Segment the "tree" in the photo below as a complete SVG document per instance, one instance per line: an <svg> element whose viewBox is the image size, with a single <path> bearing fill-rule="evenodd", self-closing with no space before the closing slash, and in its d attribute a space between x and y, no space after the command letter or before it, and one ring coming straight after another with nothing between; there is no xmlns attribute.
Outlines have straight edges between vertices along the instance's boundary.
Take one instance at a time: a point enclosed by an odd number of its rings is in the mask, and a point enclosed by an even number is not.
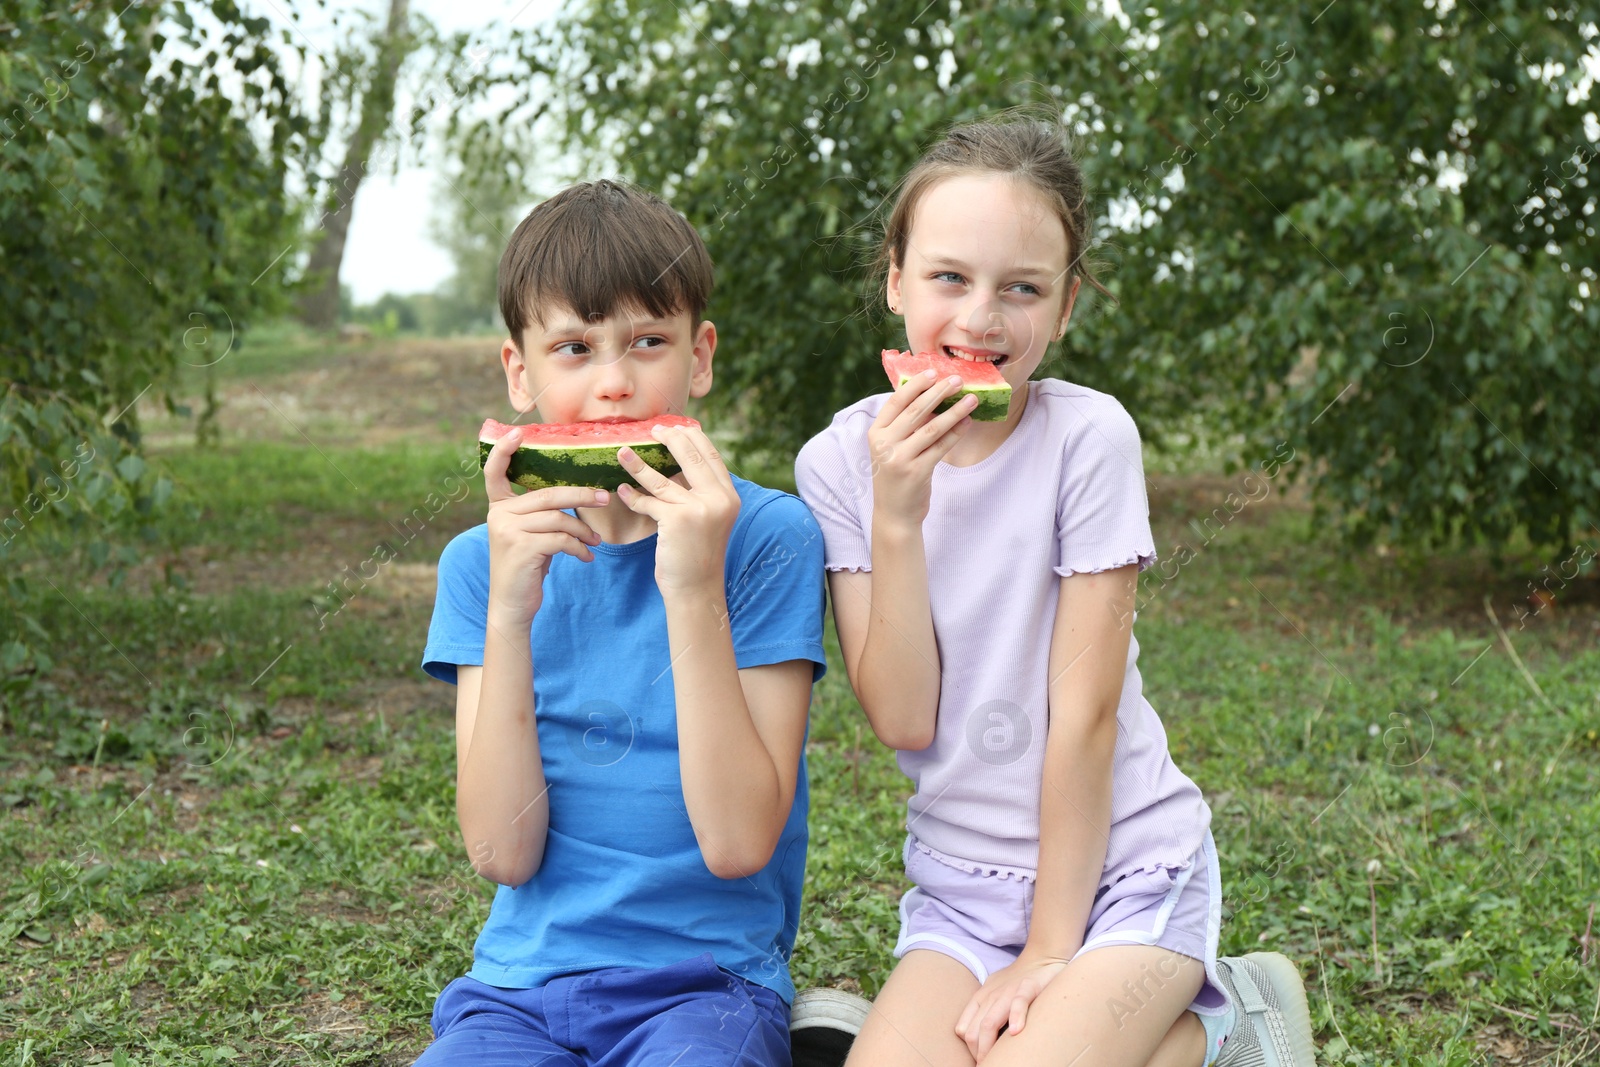
<svg viewBox="0 0 1600 1067"><path fill-rule="evenodd" d="M401 65L417 42L408 25L409 0L390 0L386 28L373 40L371 60L364 62L363 49L343 49L328 79L334 89L327 101L342 97L351 101L355 117L336 176L327 193L326 209L321 215L307 270L310 286L301 299L301 316L309 326L330 330L337 322L339 303L339 275L356 194L367 174L375 150L390 136L398 76Z"/></svg>
<svg viewBox="0 0 1600 1067"><path fill-rule="evenodd" d="M455 266L452 275L439 287L434 328L445 334L498 328L498 268L501 255L531 197L523 186L520 176L505 167L481 166L440 177L436 211L430 222L430 236L448 252Z"/></svg>
<svg viewBox="0 0 1600 1067"><path fill-rule="evenodd" d="M1357 540L1384 533L1428 543L1461 534L1503 538L1516 528L1555 543L1600 520L1600 460L1588 443L1600 432L1600 361L1578 339L1596 333L1592 165L1598 136L1582 65L1594 52L1596 4L1528 9L1509 0L1421 8L1408 2L1158 2L1114 16L1102 6L827 2L777 7L710 0L685 6L618 1L576 4L548 34L527 36L498 81L522 89L503 117L516 121L553 94L563 141L597 171L614 170L665 193L703 232L719 270L715 314L725 339L721 381L758 439L792 449L853 398L882 388L874 353L897 338L864 289L879 216L897 178L950 124L1030 101L1054 107L1077 134L1098 195L1115 305L1077 316L1053 370L1117 394L1151 433L1199 411L1220 431L1244 433L1243 463L1289 450Z"/></svg>
<svg viewBox="0 0 1600 1067"><path fill-rule="evenodd" d="M1597 327L1594 193L1587 171L1595 150L1593 106L1580 82L1600 8L1593 4L1529 11L1512 2L1423 9L1400 3L1279 5L1252 21L1241 5L1172 5L1129 35L1161 34L1157 79L1126 78L1129 125L1116 173L1160 219L1133 237L1120 276L1126 306L1164 309L1142 368L1190 374L1234 409L1230 422L1254 431L1262 450L1274 435L1315 464L1316 485L1359 541L1382 532L1427 543L1464 532L1500 541L1520 526L1537 540L1559 544L1600 521L1600 460L1586 442L1600 432L1600 360L1577 340ZM1135 343L1135 330L1112 333L1118 344Z"/></svg>
<svg viewBox="0 0 1600 1067"><path fill-rule="evenodd" d="M69 6L37 0L0 0L0 307L0 558L50 516L85 527L120 513L141 514L162 503L172 487L148 474L138 451L137 401L165 395L179 361L199 366L224 358L247 321L283 306L282 272L299 229L299 212L285 188L293 161L312 149L268 21L242 14L230 0L179 0L156 6L82 0ZM0 684L28 662L38 625L8 606L0 637ZM22 602L21 578L7 566L5 593L14 604ZM103 563L111 549L98 537L88 544L92 561Z"/></svg>

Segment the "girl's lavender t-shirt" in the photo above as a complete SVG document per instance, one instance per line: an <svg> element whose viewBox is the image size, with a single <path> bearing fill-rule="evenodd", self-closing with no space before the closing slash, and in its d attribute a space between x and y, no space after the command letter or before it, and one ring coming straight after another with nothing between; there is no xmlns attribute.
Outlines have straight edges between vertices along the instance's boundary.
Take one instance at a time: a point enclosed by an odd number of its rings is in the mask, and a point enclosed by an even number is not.
<svg viewBox="0 0 1600 1067"><path fill-rule="evenodd" d="M1057 379L1030 381L1027 403L1016 427L994 453L970 467L939 463L933 475L930 513L923 526L932 616L943 671L935 739L925 751L899 751L898 764L914 783L907 828L928 847L973 864L1037 870L1040 798L1048 719L1048 664L1060 577L1138 564L1142 569L1155 560L1137 427L1119 402L1106 394ZM1111 830L1102 885L1140 867L1186 867L1204 840L1211 814L1196 785L1172 762L1161 721L1142 693L1136 637L1130 642L1115 745ZM879 394L848 407L802 449L795 464L798 489L823 529L827 570L871 570L872 470L866 434L889 394Z"/></svg>

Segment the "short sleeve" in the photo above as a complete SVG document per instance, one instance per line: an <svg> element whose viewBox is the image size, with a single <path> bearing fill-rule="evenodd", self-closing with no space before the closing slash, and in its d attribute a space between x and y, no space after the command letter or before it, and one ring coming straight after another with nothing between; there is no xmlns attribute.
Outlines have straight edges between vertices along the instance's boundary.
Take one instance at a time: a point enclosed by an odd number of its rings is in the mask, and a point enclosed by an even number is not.
<svg viewBox="0 0 1600 1067"><path fill-rule="evenodd" d="M845 454L844 423L837 423L810 440L796 457L795 474L799 495L810 509L822 531L825 550L824 565L828 571L871 571L869 531L862 515L871 511L861 505L871 491L870 471L857 470L865 463L853 463Z"/></svg>
<svg viewBox="0 0 1600 1067"><path fill-rule="evenodd" d="M1156 559L1149 514L1139 434L1133 419L1115 399L1101 395L1071 397L1078 424L1067 438L1057 506L1058 557L1054 572L1060 576L1105 571L1136 563L1141 571Z"/></svg>
<svg viewBox="0 0 1600 1067"><path fill-rule="evenodd" d="M824 584L823 579L823 547L820 529L804 503L790 494L776 494L758 506L741 538L738 552L731 558L727 587L729 622L736 665L740 669L804 658L814 663L813 681L822 677L826 669L823 635Z"/></svg>
<svg viewBox="0 0 1600 1067"><path fill-rule="evenodd" d="M437 571L436 599L421 664L423 670L432 677L455 685L458 665L482 665L487 617L489 567L487 529L486 524L459 534L447 544L441 555Z"/></svg>

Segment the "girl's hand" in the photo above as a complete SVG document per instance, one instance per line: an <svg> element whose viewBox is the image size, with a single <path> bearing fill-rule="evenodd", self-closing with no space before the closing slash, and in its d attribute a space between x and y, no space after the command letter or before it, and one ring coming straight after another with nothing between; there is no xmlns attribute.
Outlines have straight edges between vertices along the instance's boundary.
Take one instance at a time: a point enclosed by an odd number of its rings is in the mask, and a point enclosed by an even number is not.
<svg viewBox="0 0 1600 1067"><path fill-rule="evenodd" d="M656 582L664 595L707 588L724 589L726 547L742 501L714 444L698 427L658 426L652 429L653 437L665 444L680 466L687 485L681 485L652 468L626 447L619 450L619 462L649 493L625 484L618 488L619 496L632 511L649 516L657 523Z"/></svg>
<svg viewBox="0 0 1600 1067"><path fill-rule="evenodd" d="M1011 1034L1022 1032L1029 1007L1053 978L1067 967L1067 961L1056 957L1032 956L1025 950L1012 964L992 974L973 996L958 1020L955 1030L958 1037L965 1041L975 1061L981 1061L996 1044L1002 1026Z"/></svg>
<svg viewBox="0 0 1600 1067"><path fill-rule="evenodd" d="M550 487L521 494L514 493L507 477L508 463L521 437L520 429L511 431L492 447L484 468L489 507L487 519L490 554L489 617L509 625L530 624L542 602L542 584L554 555L563 552L588 563L594 558L589 546L600 544L601 538L585 521L561 509L605 505L609 495L603 490L568 486Z"/></svg>
<svg viewBox="0 0 1600 1067"><path fill-rule="evenodd" d="M967 395L942 414L932 414L938 404L960 390L960 379L953 376L940 380L931 369L901 385L883 406L867 434L873 469L874 515L920 528L930 509L932 472L937 463L955 447L971 420L967 416L978 405L976 396Z"/></svg>

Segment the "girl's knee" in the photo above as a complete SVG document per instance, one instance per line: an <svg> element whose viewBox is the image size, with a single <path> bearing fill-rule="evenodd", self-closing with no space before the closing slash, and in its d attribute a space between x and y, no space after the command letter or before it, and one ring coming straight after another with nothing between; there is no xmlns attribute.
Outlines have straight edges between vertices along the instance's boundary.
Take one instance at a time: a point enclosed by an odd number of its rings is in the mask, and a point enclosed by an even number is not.
<svg viewBox="0 0 1600 1067"><path fill-rule="evenodd" d="M924 949L914 949L898 963L874 1003L861 1032L853 1044L847 1067L970 1067L974 1061L955 1031L955 1023L979 984L966 967L952 957Z"/></svg>

